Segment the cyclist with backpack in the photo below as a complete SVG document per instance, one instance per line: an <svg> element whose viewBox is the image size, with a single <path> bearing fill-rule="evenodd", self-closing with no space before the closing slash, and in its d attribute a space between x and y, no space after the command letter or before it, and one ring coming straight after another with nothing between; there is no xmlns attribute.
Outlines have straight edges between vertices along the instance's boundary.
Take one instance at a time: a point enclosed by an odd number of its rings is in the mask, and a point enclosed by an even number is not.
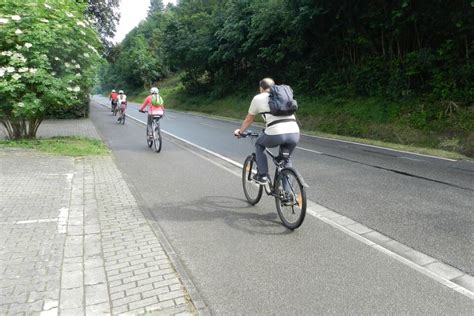
<svg viewBox="0 0 474 316"><path fill-rule="evenodd" d="M151 127L153 120L153 116L162 116L164 113L164 103L162 98L159 93L159 89L156 87L150 88L150 95L145 98L144 102L138 111L144 113L144 109L149 106L147 124L147 134L150 138L151 132Z"/></svg>
<svg viewBox="0 0 474 316"><path fill-rule="evenodd" d="M239 137L253 122L257 114L261 114L265 122L266 126L263 133L258 137L255 144L256 148L256 158L258 174L254 175L254 180L260 184L266 184L268 181L268 164L265 152L265 148L270 148L279 147L288 150L290 155L295 149L300 138L300 131L294 114L297 109L297 104L293 97L293 93L290 87L285 85L275 85L274 81L270 78L265 78L260 81L259 86L260 93L254 97L250 105L247 115L242 123L240 128L234 131L234 136ZM292 166L289 157L285 163L286 166Z"/></svg>
<svg viewBox="0 0 474 316"><path fill-rule="evenodd" d="M127 105L127 96L125 95L123 90L119 90L118 101L118 103L120 107L120 111L121 115L123 115L125 112ZM118 121L120 122L122 118L122 116L120 116L119 116L117 120Z"/></svg>

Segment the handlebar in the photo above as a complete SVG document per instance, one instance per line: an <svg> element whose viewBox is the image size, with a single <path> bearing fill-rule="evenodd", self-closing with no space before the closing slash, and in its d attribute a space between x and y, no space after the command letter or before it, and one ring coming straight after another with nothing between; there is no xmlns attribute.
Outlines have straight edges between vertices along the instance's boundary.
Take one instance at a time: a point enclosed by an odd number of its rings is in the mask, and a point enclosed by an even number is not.
<svg viewBox="0 0 474 316"><path fill-rule="evenodd" d="M258 137L259 135L260 134L250 131L245 131L247 132L240 133L239 137L243 138L250 137L248 136L253 137Z"/></svg>

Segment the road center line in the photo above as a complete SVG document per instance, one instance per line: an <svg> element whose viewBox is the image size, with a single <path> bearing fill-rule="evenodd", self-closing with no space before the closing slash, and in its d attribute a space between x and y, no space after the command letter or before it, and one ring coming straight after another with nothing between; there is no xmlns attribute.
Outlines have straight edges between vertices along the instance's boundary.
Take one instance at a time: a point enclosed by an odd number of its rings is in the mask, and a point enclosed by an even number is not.
<svg viewBox="0 0 474 316"><path fill-rule="evenodd" d="M474 292L463 286L462 281L459 284L454 281L460 280L465 277L473 277L456 268L440 262L433 257L429 264L424 265L416 263L415 261L407 258L408 254L422 255L427 258L431 257L412 248L403 244L397 242L389 237L371 229L360 223L354 221L341 214L327 208L315 202L308 200L307 213L313 217L324 222L372 248L377 250L421 273L427 276L441 284L450 288L474 300ZM162 129L162 132L191 146L225 161L241 169L243 165L231 159L175 135ZM438 266L445 266L451 270L454 269L460 271L455 278L451 279L440 270ZM128 117L144 125L147 123L132 116ZM239 173L233 172L227 168L223 168L235 175L240 177ZM377 234L376 238L371 237L371 234ZM388 246L394 243L399 247ZM99 104L108 108L105 104L99 103ZM193 152L189 147L185 149ZM382 243L380 239L384 240Z"/></svg>

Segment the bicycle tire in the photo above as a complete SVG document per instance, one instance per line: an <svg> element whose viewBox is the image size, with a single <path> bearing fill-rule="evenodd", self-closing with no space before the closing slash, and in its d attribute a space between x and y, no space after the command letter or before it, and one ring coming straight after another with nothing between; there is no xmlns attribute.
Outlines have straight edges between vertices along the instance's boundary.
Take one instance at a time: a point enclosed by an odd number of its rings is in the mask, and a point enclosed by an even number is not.
<svg viewBox="0 0 474 316"><path fill-rule="evenodd" d="M158 153L161 151L162 147L162 142L160 128L158 124L156 124L154 129L153 136L154 140L153 138L154 148L157 153Z"/></svg>
<svg viewBox="0 0 474 316"><path fill-rule="evenodd" d="M256 160L255 155L252 154L247 157L244 163L242 171L242 183L244 194L249 204L253 205L257 204L260 200L262 195L263 190L263 186L257 184L251 179L254 173L256 173Z"/></svg>
<svg viewBox="0 0 474 316"><path fill-rule="evenodd" d="M297 229L303 223L306 213L307 201L305 188L297 172L292 168L283 168L275 180L274 187L276 208L279 216L284 226L292 230ZM286 180L286 185L282 182ZM295 211L295 207L297 207L296 213Z"/></svg>

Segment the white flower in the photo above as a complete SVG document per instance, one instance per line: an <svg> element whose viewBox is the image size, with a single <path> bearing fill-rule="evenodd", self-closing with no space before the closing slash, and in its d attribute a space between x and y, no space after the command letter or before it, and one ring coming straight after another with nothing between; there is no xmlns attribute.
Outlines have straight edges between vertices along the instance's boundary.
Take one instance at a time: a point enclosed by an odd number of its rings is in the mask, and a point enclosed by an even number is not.
<svg viewBox="0 0 474 316"><path fill-rule="evenodd" d="M65 43L65 44L70 45L70 42L66 40Z"/></svg>
<svg viewBox="0 0 474 316"><path fill-rule="evenodd" d="M15 72L15 68L13 67L7 67L6 70L8 73L12 73Z"/></svg>
<svg viewBox="0 0 474 316"><path fill-rule="evenodd" d="M45 19L40 19L40 21L45 23L49 23L49 20Z"/></svg>
<svg viewBox="0 0 474 316"><path fill-rule="evenodd" d="M84 55L84 57L88 58L91 56L87 53L82 54Z"/></svg>
<svg viewBox="0 0 474 316"><path fill-rule="evenodd" d="M71 65L67 62L65 64L66 69L67 67L68 69Z"/></svg>
<svg viewBox="0 0 474 316"><path fill-rule="evenodd" d="M33 45L30 43L25 43L24 46L28 49L32 47Z"/></svg>
<svg viewBox="0 0 474 316"><path fill-rule="evenodd" d="M0 77L3 77L6 71L6 68L1 67L0 70Z"/></svg>
<svg viewBox="0 0 474 316"><path fill-rule="evenodd" d="M53 58L57 61L61 60L57 57L55 57Z"/></svg>
<svg viewBox="0 0 474 316"><path fill-rule="evenodd" d="M66 15L71 18L75 16L74 15L68 12L66 12Z"/></svg>
<svg viewBox="0 0 474 316"><path fill-rule="evenodd" d="M52 9L52 7L45 3L44 6L48 9Z"/></svg>
<svg viewBox="0 0 474 316"><path fill-rule="evenodd" d="M12 57L13 59L17 59L19 61L24 63L26 62L26 58L20 53L14 53Z"/></svg>
<svg viewBox="0 0 474 316"><path fill-rule="evenodd" d="M8 23L8 19L6 18L0 18L0 24L4 24Z"/></svg>
<svg viewBox="0 0 474 316"><path fill-rule="evenodd" d="M86 26L83 22L79 21L77 21L76 24L83 27L87 27Z"/></svg>
<svg viewBox="0 0 474 316"><path fill-rule="evenodd" d="M80 69L81 68L79 64L76 64L75 67L76 69Z"/></svg>
<svg viewBox="0 0 474 316"><path fill-rule="evenodd" d="M33 74L35 74L37 71L37 69L35 68L29 68L29 72Z"/></svg>
<svg viewBox="0 0 474 316"><path fill-rule="evenodd" d="M75 92L79 92L81 90L79 86L77 86L73 88L74 93Z"/></svg>
<svg viewBox="0 0 474 316"><path fill-rule="evenodd" d="M18 102L17 105L17 106L22 108L23 107L26 105L22 102Z"/></svg>
<svg viewBox="0 0 474 316"><path fill-rule="evenodd" d="M77 72L76 77L81 77L81 75L82 74L78 73Z"/></svg>
<svg viewBox="0 0 474 316"><path fill-rule="evenodd" d="M81 30L80 33L84 36L86 36L86 33L85 32Z"/></svg>
<svg viewBox="0 0 474 316"><path fill-rule="evenodd" d="M76 62L76 60L72 59L71 61L74 65Z"/></svg>
<svg viewBox="0 0 474 316"><path fill-rule="evenodd" d="M19 29L18 29L15 31L16 32L14 33L18 35L24 33Z"/></svg>
<svg viewBox="0 0 474 316"><path fill-rule="evenodd" d="M51 75L54 76L56 75L56 72L51 72Z"/></svg>
<svg viewBox="0 0 474 316"><path fill-rule="evenodd" d="M67 91L73 91L73 89L69 87L67 87Z"/></svg>
<svg viewBox="0 0 474 316"><path fill-rule="evenodd" d="M19 80L22 76L18 74L15 74L11 77L15 80Z"/></svg>
<svg viewBox="0 0 474 316"><path fill-rule="evenodd" d="M19 50L23 47L17 44L16 47L17 50Z"/></svg>
<svg viewBox="0 0 474 316"><path fill-rule="evenodd" d="M19 73L23 73L28 71L28 68L24 67L20 68L18 70Z"/></svg>
<svg viewBox="0 0 474 316"><path fill-rule="evenodd" d="M14 54L10 51L3 51L1 54L1 55L6 56L11 56Z"/></svg>
<svg viewBox="0 0 474 316"><path fill-rule="evenodd" d="M15 15L11 17L12 20L17 21L21 20L21 17L17 15Z"/></svg>

